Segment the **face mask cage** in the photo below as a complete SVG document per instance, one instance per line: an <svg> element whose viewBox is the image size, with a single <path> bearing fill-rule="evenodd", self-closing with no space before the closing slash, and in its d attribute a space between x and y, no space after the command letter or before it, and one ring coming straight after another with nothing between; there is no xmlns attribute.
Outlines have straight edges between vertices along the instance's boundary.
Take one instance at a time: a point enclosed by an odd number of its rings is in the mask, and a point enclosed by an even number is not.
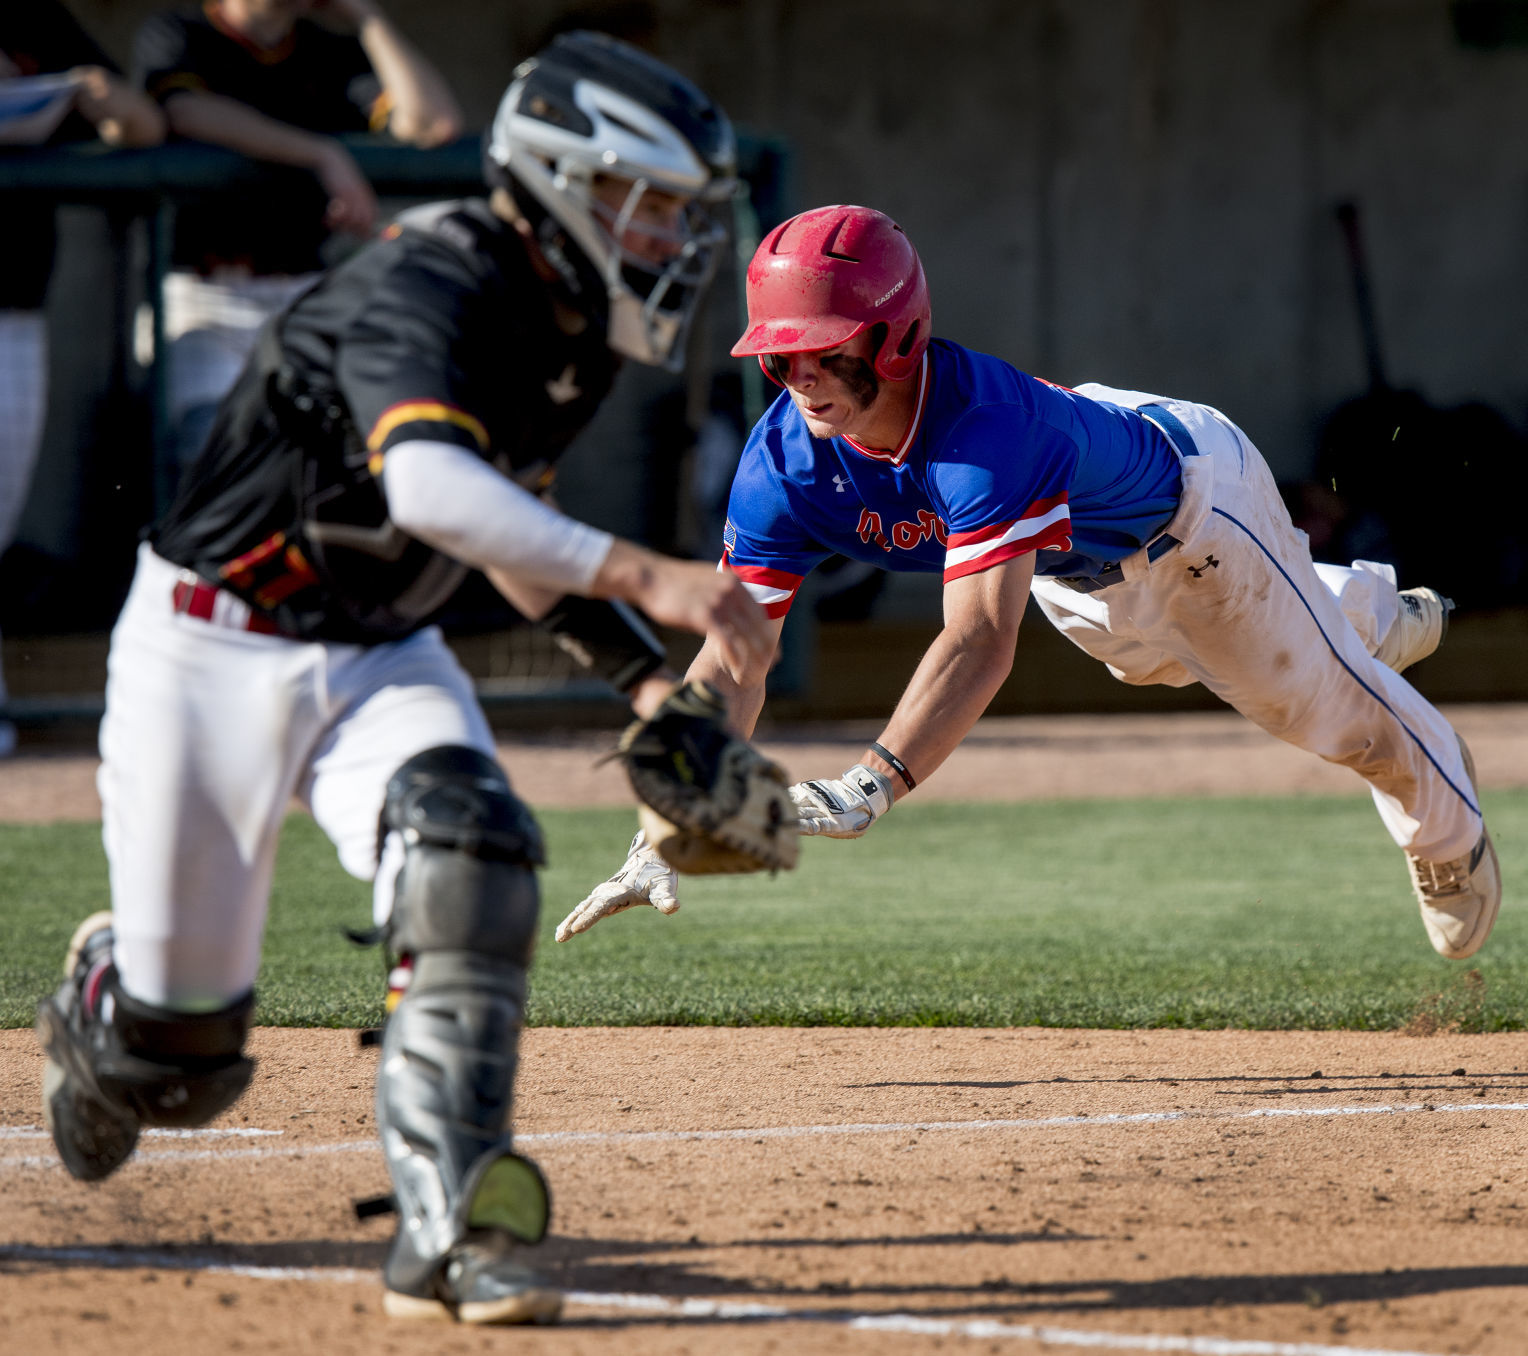
<svg viewBox="0 0 1528 1356"><path fill-rule="evenodd" d="M737 189L735 180L719 180L703 196L678 199L677 210L664 221L642 211L645 194L655 186L646 178L632 179L618 206L594 191L593 181L564 174L565 192L583 205L600 233L602 249L590 253L602 276L610 304L609 341L613 349L639 361L675 370L683 366L685 341L695 313L711 281L729 237L723 209Z"/></svg>
<svg viewBox="0 0 1528 1356"><path fill-rule="evenodd" d="M573 106L559 122L519 111L552 101L553 90L538 92L523 82L512 87L500 108L487 149L490 161L513 177L516 194L529 194L546 218L536 229L541 244L576 296L598 288L607 317L607 341L613 350L639 361L677 371L683 366L685 336L729 236L724 209L738 191L737 179L700 160L694 147L650 109L620 92L574 81ZM655 213L642 196L651 189L680 204L678 212Z"/></svg>

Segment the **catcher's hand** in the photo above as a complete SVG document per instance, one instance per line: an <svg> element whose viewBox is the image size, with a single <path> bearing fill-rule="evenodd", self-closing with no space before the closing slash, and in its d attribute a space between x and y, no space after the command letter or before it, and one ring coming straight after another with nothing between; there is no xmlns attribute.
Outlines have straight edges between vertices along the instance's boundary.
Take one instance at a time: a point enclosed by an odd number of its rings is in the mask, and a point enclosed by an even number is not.
<svg viewBox="0 0 1528 1356"><path fill-rule="evenodd" d="M560 942L585 931L604 918L638 905L651 905L667 916L677 912L681 905L677 895L677 872L662 859L639 831L632 841L626 862L609 880L599 885L561 921L555 933L556 942Z"/></svg>
<svg viewBox="0 0 1528 1356"><path fill-rule="evenodd" d="M801 782L790 787L789 792L796 809L800 834L854 839L864 834L876 819L890 809L893 802L892 784L883 774L857 763L837 779L824 779Z"/></svg>
<svg viewBox="0 0 1528 1356"><path fill-rule="evenodd" d="M622 760L641 805L638 816L648 843L680 873L703 874L789 869L796 864L799 849L796 818L783 770L725 727L725 705L719 693L707 683L689 682L671 692L649 719L634 722L624 731L615 756Z"/></svg>

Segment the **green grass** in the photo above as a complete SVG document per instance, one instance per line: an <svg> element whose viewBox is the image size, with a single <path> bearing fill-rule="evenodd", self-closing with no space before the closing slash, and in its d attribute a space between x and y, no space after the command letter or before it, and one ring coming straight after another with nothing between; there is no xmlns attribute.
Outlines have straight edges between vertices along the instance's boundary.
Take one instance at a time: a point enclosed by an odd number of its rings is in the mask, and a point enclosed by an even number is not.
<svg viewBox="0 0 1528 1356"><path fill-rule="evenodd" d="M1073 802L1018 805L906 805L859 842L807 841L799 869L777 877L686 879L678 916L633 910L562 946L550 934L566 910L618 864L633 820L629 811L541 812L552 861L544 874L542 943L533 973L530 1020L537 1024L919 1024L1393 1029L1419 1019L1475 1031L1528 1026L1528 926L1512 904L1528 874L1528 791L1485 797L1507 884L1507 907L1485 952L1464 966L1433 955L1416 916L1401 855L1388 841L1366 797ZM343 875L328 844L306 818L293 817L284 836L259 987L259 1020L266 1024L352 1026L381 1019L380 953L352 948L338 930L369 922L369 888ZM0 1026L28 1025L36 998L53 984L69 932L80 917L106 903L105 867L96 826L0 827Z"/></svg>

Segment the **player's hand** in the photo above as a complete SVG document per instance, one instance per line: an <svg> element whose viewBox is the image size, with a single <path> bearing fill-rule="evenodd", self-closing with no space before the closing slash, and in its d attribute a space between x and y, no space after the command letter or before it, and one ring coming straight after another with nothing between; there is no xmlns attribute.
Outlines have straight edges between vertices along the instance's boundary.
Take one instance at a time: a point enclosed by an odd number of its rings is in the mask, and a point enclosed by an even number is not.
<svg viewBox="0 0 1528 1356"><path fill-rule="evenodd" d="M87 65L73 68L69 73L75 83L75 107L84 118L92 124L103 141L112 146L146 146L156 144L163 139L165 128L164 117L158 106L120 77L98 66Z"/></svg>
<svg viewBox="0 0 1528 1356"><path fill-rule="evenodd" d="M635 906L651 905L667 916L677 912L681 904L677 896L677 874L646 841L640 831L632 841L626 862L609 880L599 885L563 919L556 929L555 939L558 943L585 931L602 919Z"/></svg>
<svg viewBox="0 0 1528 1356"><path fill-rule="evenodd" d="M766 672L774 652L773 632L762 609L730 571L718 571L710 564L656 557L639 596L632 598L656 622L712 638L731 673Z"/></svg>
<svg viewBox="0 0 1528 1356"><path fill-rule="evenodd" d="M856 764L837 779L821 779L801 782L790 787L789 794L797 809L799 833L837 838L856 838L864 834L877 818L889 810L894 800L892 784L884 775L862 764Z"/></svg>
<svg viewBox="0 0 1528 1356"><path fill-rule="evenodd" d="M373 190L351 155L340 143L331 139L325 139L313 170L329 199L325 215L325 225L333 230L342 230L364 238L372 234L378 211L378 204Z"/></svg>

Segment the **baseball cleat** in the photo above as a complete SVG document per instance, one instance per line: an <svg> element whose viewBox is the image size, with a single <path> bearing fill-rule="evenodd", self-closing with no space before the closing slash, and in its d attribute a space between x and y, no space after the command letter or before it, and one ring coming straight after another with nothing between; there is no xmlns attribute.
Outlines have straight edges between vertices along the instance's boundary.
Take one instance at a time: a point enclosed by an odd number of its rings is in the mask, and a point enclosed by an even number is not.
<svg viewBox="0 0 1528 1356"><path fill-rule="evenodd" d="M541 1324L555 1322L562 1310L563 1292L536 1273L509 1260L507 1241L495 1232L486 1232L469 1238L453 1250L421 1293L410 1293L388 1286L384 1294L384 1311L394 1318L444 1320L477 1325Z"/></svg>
<svg viewBox="0 0 1528 1356"><path fill-rule="evenodd" d="M1398 673L1432 654L1440 645L1447 632L1449 615L1455 606L1454 602L1430 588L1422 587L1399 592L1399 606L1397 618L1376 651L1374 657Z"/></svg>
<svg viewBox="0 0 1528 1356"><path fill-rule="evenodd" d="M1474 954L1486 940L1499 912L1502 888L1498 861L1490 835L1483 827L1480 839L1468 854L1448 862L1431 861L1407 854L1413 886L1430 941L1438 954L1451 959L1464 959ZM1473 759L1462 737L1458 740L1473 789L1476 781Z"/></svg>
<svg viewBox="0 0 1528 1356"><path fill-rule="evenodd" d="M43 1082L43 1117L60 1156L71 1175L82 1181L101 1181L123 1163L135 1149L141 1123L135 1111L106 1095L97 1080L92 1055L91 1027L101 1028L96 1004L112 960L112 914L103 911L84 920L71 939L64 964L65 981L54 995L38 1004L36 1032L47 1056Z"/></svg>

